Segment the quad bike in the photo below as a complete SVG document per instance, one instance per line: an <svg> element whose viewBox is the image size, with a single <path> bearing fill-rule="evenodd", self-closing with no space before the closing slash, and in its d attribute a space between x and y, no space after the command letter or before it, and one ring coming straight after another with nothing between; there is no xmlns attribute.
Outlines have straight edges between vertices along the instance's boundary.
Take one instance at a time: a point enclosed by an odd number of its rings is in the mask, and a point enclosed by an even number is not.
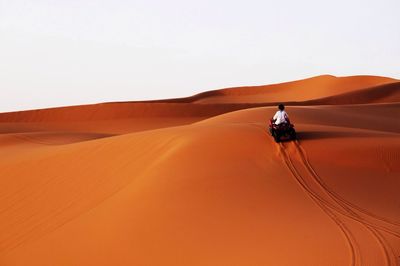
<svg viewBox="0 0 400 266"><path fill-rule="evenodd" d="M269 131L272 136L273 136L275 141L279 142L284 139L285 140L295 140L296 138L296 132L294 128L294 125L289 122L291 121L287 121L287 123L282 123L278 125L275 124L273 119L270 119L269 127Z"/></svg>

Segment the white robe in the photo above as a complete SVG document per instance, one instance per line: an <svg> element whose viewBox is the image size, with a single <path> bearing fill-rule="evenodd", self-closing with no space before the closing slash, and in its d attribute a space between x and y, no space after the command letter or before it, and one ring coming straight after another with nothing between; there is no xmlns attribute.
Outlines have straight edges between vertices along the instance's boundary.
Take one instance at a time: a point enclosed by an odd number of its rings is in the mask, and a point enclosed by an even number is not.
<svg viewBox="0 0 400 266"><path fill-rule="evenodd" d="M275 124L278 125L282 123L286 123L288 119L289 118L287 113L283 110L284 111L278 110L274 116L273 119L275 120Z"/></svg>

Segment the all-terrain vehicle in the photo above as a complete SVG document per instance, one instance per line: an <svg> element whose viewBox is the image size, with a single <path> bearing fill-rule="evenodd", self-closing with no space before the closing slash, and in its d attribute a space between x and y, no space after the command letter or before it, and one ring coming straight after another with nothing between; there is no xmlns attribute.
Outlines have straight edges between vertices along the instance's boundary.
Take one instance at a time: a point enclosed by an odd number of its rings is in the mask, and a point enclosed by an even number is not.
<svg viewBox="0 0 400 266"><path fill-rule="evenodd" d="M279 142L283 140L295 140L296 138L296 132L294 128L294 125L289 122L291 121L287 121L287 123L282 123L278 125L275 124L273 119L270 119L269 126L269 131L271 135L272 137L273 135L275 142Z"/></svg>

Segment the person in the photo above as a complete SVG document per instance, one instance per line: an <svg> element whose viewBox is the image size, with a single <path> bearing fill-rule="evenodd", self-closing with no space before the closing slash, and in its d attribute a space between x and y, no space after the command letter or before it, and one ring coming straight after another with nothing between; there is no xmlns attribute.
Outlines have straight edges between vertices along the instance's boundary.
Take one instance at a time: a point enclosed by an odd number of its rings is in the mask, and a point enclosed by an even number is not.
<svg viewBox="0 0 400 266"><path fill-rule="evenodd" d="M288 123L289 121L289 117L285 110L284 112L285 106L283 104L279 104L278 107L279 110L276 112L273 118L275 125L279 125L283 123Z"/></svg>

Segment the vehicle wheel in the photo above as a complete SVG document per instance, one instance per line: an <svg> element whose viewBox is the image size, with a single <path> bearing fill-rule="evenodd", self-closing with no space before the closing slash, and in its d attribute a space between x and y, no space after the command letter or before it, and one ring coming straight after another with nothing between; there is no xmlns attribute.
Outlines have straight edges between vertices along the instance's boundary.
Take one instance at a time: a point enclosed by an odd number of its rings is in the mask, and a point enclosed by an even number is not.
<svg viewBox="0 0 400 266"><path fill-rule="evenodd" d="M290 133L290 137L292 140L296 140L297 138L296 132L293 128Z"/></svg>
<svg viewBox="0 0 400 266"><path fill-rule="evenodd" d="M280 135L275 132L275 134L273 135L275 142L279 143L280 141Z"/></svg>

